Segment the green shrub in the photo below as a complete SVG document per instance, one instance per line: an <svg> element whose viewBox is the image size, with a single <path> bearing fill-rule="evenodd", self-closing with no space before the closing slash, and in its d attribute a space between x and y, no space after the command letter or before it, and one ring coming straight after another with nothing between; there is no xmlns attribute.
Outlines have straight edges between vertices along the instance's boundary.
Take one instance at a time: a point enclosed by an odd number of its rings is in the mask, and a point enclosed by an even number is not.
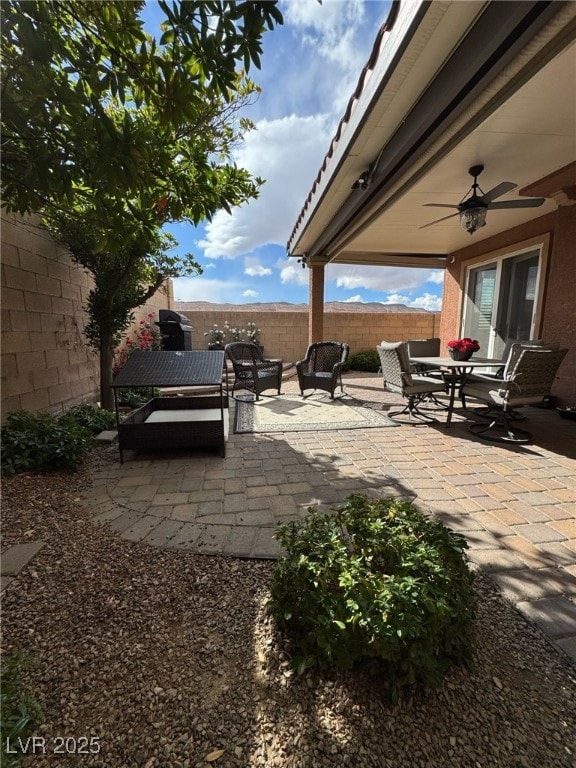
<svg viewBox="0 0 576 768"><path fill-rule="evenodd" d="M457 664L470 665L472 656L471 630L475 612L475 602L472 589L473 575L467 566L463 551L467 546L463 537L424 515L409 503L392 499L370 500L362 495L351 495L344 507L330 515L322 515L310 508L308 518L283 525L276 535L287 553L277 564L271 587L271 610L280 628L285 631L295 647L294 665L300 671L316 664L349 667L360 661L377 659L384 663L386 685L394 694L405 684L439 685L448 667Z"/></svg>
<svg viewBox="0 0 576 768"><path fill-rule="evenodd" d="M0 764L5 768L18 768L21 763L22 754L17 754L14 750L18 748L18 739L25 740L33 728L42 721L42 712L39 706L26 690L22 682L22 674L31 665L22 652L13 652L2 657L2 663L0 703L0 738L1 742L0 753Z"/></svg>
<svg viewBox="0 0 576 768"><path fill-rule="evenodd" d="M119 406L124 406L132 408L138 408L145 404L153 397L158 397L160 394L160 389L154 388L151 393L150 388L137 388L133 389L127 388L117 388L117 398Z"/></svg>
<svg viewBox="0 0 576 768"><path fill-rule="evenodd" d="M347 362L347 370L355 370L371 372L377 372L380 368L380 359L376 348L360 351L350 356Z"/></svg>
<svg viewBox="0 0 576 768"><path fill-rule="evenodd" d="M18 411L10 414L1 430L2 449L1 468L3 473L10 474L26 471L42 471L60 469L75 469L78 463L89 451L92 444L90 432L78 424L73 417L67 414L57 417L44 412L34 414L26 411Z"/></svg>
<svg viewBox="0 0 576 768"><path fill-rule="evenodd" d="M116 428L116 419L115 414L111 411L88 404L78 404L70 409L66 414L71 417L81 426L89 430L92 435L96 435L105 430L110 430Z"/></svg>

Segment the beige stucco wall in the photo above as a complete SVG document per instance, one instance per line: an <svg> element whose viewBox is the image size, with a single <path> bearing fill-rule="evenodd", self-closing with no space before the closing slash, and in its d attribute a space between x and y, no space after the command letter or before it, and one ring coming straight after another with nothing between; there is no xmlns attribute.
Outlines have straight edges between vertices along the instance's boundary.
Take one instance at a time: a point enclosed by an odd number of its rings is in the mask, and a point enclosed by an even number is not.
<svg viewBox="0 0 576 768"><path fill-rule="evenodd" d="M238 309L234 311L181 311L188 317L193 328L192 341L194 349L208 349L208 339L203 335L215 324L222 329L226 319L231 327L244 328L248 322L254 322L262 330L261 337L265 356L277 357L289 362L295 362L304 356L308 342L308 313L304 311L280 312L255 312ZM440 324L440 313L417 313L327 312L324 317L324 339L348 342L352 353L374 347L383 340L398 341L410 338L425 338L437 336Z"/></svg>
<svg viewBox="0 0 576 768"><path fill-rule="evenodd" d="M37 219L3 214L1 221L1 299L2 313L1 336L1 405L2 420L11 411L23 409L35 412L41 410L59 411L76 402L97 400L99 377L97 356L88 347L83 332L86 316L82 307L87 298L91 283L89 276L71 260L70 256L54 242L47 232L39 226ZM168 305L166 294L158 293L151 304L135 313L137 322L149 312Z"/></svg>
<svg viewBox="0 0 576 768"><path fill-rule="evenodd" d="M542 311L535 335L569 350L559 370L552 392L562 405L576 405L576 288L575 284L576 268L576 205L559 206L557 211L491 238L473 243L470 247L453 253L454 262L446 267L440 336L444 345L449 339L459 336L466 265L486 254L493 254L503 249L513 252L515 247L535 239L549 237L548 262L544 277Z"/></svg>

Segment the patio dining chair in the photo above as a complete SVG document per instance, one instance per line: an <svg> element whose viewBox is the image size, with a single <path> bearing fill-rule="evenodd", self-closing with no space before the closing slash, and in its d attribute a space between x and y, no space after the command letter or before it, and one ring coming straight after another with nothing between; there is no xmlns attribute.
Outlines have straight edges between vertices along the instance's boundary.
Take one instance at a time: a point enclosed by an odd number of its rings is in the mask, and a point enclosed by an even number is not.
<svg viewBox="0 0 576 768"><path fill-rule="evenodd" d="M407 343L403 342L390 343L382 342L377 348L380 359L384 390L400 394L408 401L404 408L387 414L391 417L407 413L411 424L413 419L429 422L437 422L435 418L421 411L417 406L433 393L446 392L446 384L442 381L426 376L412 373L409 359Z"/></svg>
<svg viewBox="0 0 576 768"><path fill-rule="evenodd" d="M559 345L550 345L546 344L541 340L523 340L519 341L510 341L506 343L503 359L504 364L494 373L470 373L466 375L466 383L479 382L491 382L509 379L522 351L527 348L552 349L557 350ZM493 410L491 406L481 406L473 409L474 413L483 417L489 417ZM521 420L526 417L517 410L510 408L507 413L509 419ZM462 403L462 407L466 409L465 388L460 391L460 398Z"/></svg>
<svg viewBox="0 0 576 768"><path fill-rule="evenodd" d="M408 350L409 358L422 357L440 357L440 352L441 342L440 338L429 338L425 339L410 339L406 341ZM418 373L426 373L426 366L419 366L418 363L415 367Z"/></svg>
<svg viewBox="0 0 576 768"><path fill-rule="evenodd" d="M332 400L338 382L343 393L342 377L342 370L348 356L350 347L345 343L334 341L323 341L310 344L307 349L305 357L296 363L296 367L301 395L304 397L304 390L311 389L319 389L330 393Z"/></svg>
<svg viewBox="0 0 576 768"><path fill-rule="evenodd" d="M520 353L504 380L468 381L463 385L464 395L484 401L489 406L485 421L469 424L469 431L483 439L496 442L519 443L530 442L533 437L531 433L517 428L512 424L516 420L511 414L512 410L520 406L540 404L549 394L559 368L568 350L567 349L555 350L539 347L523 347L523 345L513 345L520 348Z"/></svg>
<svg viewBox="0 0 576 768"><path fill-rule="evenodd" d="M234 376L234 380L230 396L234 397L235 389L245 389L254 393L256 401L260 399L260 394L269 389L276 389L279 395L281 391L282 367L282 359L267 359L263 357L260 347L256 344L248 342L233 342L225 346L225 353L232 366ZM228 381L228 367L226 369L227 389L229 392Z"/></svg>
<svg viewBox="0 0 576 768"><path fill-rule="evenodd" d="M441 357L441 339L437 337L423 339L408 339L406 342L410 359L420 357ZM412 372L430 377L435 379L444 381L444 372L437 366L432 366L420 363L411 362L411 368ZM431 393L425 399L427 405L445 409L447 405L440 401Z"/></svg>

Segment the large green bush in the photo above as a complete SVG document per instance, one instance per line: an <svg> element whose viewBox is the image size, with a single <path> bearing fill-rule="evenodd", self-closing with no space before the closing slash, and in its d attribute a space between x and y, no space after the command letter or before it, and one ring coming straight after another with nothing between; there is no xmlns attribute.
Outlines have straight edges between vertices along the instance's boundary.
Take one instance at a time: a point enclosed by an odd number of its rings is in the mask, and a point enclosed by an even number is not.
<svg viewBox="0 0 576 768"><path fill-rule="evenodd" d="M2 473L11 474L26 471L40 471L76 468L79 462L90 450L92 443L91 431L82 426L68 413L56 418L47 412L33 413L25 411L17 411L8 415L6 423L1 430L2 451L1 460Z"/></svg>
<svg viewBox="0 0 576 768"><path fill-rule="evenodd" d="M381 364L377 350L375 348L360 351L350 356L347 362L346 370L355 370L371 372L378 372Z"/></svg>
<svg viewBox="0 0 576 768"><path fill-rule="evenodd" d="M386 684L395 693L402 686L415 683L438 685L451 665L470 665L472 656L471 632L475 611L475 602L472 589L473 575L467 566L463 551L467 546L463 537L424 515L409 503L388 498L372 501L362 495L352 495L343 508L323 516L310 507L308 518L283 525L276 534L286 553L279 561L273 577L271 592L271 610L281 628L294 644L294 665L301 671L315 664L348 667L360 661L377 659L384 663Z"/></svg>

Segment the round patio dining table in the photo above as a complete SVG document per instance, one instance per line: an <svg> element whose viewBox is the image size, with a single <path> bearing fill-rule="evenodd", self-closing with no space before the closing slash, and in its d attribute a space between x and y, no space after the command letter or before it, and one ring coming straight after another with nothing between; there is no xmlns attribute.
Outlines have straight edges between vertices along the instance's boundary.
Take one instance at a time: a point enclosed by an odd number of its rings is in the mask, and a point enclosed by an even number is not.
<svg viewBox="0 0 576 768"><path fill-rule="evenodd" d="M448 386L449 403L448 405L446 426L449 427L451 423L455 399L457 390L465 383L467 375L476 368L485 368L500 367L504 364L501 359L479 358L473 357L466 361L461 361L455 360L450 357L411 357L409 362L433 369L439 369L444 370L446 374L445 379Z"/></svg>

